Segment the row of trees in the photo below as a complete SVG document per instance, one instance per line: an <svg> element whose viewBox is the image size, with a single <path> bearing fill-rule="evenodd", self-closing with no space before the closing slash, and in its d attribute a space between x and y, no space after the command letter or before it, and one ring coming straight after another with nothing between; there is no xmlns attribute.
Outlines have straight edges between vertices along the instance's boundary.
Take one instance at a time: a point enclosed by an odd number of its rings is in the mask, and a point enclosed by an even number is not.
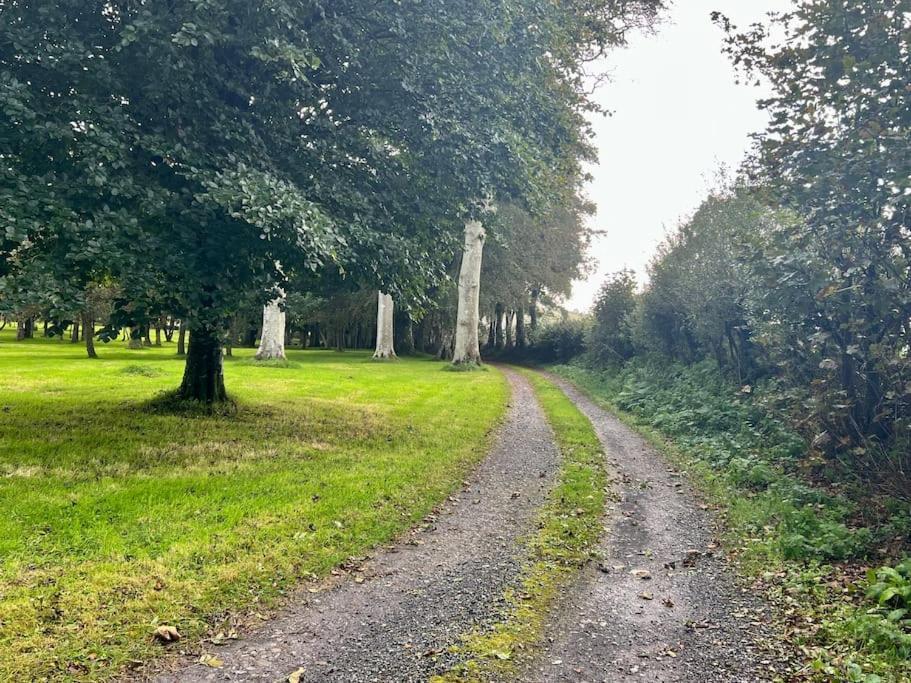
<svg viewBox="0 0 911 683"><path fill-rule="evenodd" d="M597 303L589 347L600 363L617 363L646 352L688 363L713 358L740 386L766 380L819 450L843 458L853 453L855 463L884 463L876 455L898 454L905 468L911 438L911 98L911 14L902 0L855 1L833 3L803 2L794 10L744 34L718 16L728 33L730 53L749 73L765 75L775 91L763 104L772 118L740 180L716 192L662 247L649 268L649 283L640 293L630 272L615 274L604 285Z"/></svg>
<svg viewBox="0 0 911 683"><path fill-rule="evenodd" d="M221 361L227 325L251 302L265 308L260 357L280 356L288 297L302 292L325 298L378 290L378 337L388 341L394 299L418 318L444 303L457 281L455 321L441 314L440 342L459 364L479 362L480 281L485 240L513 251L519 221L496 219L515 212L544 237L563 225L582 248L581 162L593 159L585 116L594 109L587 95L585 65L656 15L661 0L543 3L532 0L412 0L363 4L362 0L204 0L171 0L167 2L3 0L0 6L0 296L7 311L41 310L56 322L85 317L93 287L116 291L102 338L123 327L140 328L163 314L181 319L191 338L179 397L210 402L226 400ZM513 311L524 305L524 295L556 287L552 277L531 273L501 297ZM561 278L571 276L579 262L563 266ZM384 340L377 354L392 352Z"/></svg>

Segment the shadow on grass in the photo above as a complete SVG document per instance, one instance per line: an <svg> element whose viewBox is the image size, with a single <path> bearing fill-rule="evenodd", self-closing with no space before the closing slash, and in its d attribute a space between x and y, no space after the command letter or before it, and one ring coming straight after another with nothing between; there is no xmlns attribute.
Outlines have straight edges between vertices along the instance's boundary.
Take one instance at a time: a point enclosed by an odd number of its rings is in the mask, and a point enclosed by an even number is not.
<svg viewBox="0 0 911 683"><path fill-rule="evenodd" d="M177 390L169 390L160 393L137 406L139 411L150 414L184 417L227 417L234 418L238 416L241 406L231 398L221 402L208 403L201 401L182 398ZM271 409L260 412L271 413Z"/></svg>
<svg viewBox="0 0 911 683"><path fill-rule="evenodd" d="M27 400L10 404L0 419L0 475L23 468L45 468L78 478L126 475L165 466L184 467L199 463L229 462L254 457L258 453L268 458L283 454L299 457L315 450L346 449L352 445L394 438L396 427L387 423L377 411L341 400L303 399L280 405L243 400L213 405L179 399L174 389L141 400L107 399L100 393L87 402L60 402L49 397L30 395Z"/></svg>

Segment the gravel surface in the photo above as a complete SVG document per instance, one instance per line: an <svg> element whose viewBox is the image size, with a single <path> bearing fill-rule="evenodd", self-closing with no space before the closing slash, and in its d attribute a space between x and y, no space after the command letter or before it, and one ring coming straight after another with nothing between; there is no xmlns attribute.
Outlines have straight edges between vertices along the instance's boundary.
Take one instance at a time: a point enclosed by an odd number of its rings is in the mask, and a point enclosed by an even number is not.
<svg viewBox="0 0 911 683"><path fill-rule="evenodd" d="M608 530L601 544L602 561L590 563L552 617L546 632L548 643L520 679L529 683L573 682L578 683L645 681L654 682L749 683L766 679L771 666L760 647L770 615L766 604L738 586L715 541L716 528L712 514L701 505L681 475L638 435L567 382L552 377L590 419L605 448L620 498L608 515Z"/></svg>
<svg viewBox="0 0 911 683"><path fill-rule="evenodd" d="M516 580L521 560L521 537L532 531L535 514L552 485L559 460L553 435L527 381L511 371L505 371L512 388L510 407L491 452L466 485L422 530L415 530L395 546L376 554L354 578L345 579L323 593L302 593L281 614L240 639L219 647L207 644L203 649L224 662L218 669L187 660L155 679L162 682L227 681L282 681L299 668L305 669L300 681L320 682L418 682L445 671L456 662L445 649L477 624L487 623L497 616L504 589Z"/></svg>

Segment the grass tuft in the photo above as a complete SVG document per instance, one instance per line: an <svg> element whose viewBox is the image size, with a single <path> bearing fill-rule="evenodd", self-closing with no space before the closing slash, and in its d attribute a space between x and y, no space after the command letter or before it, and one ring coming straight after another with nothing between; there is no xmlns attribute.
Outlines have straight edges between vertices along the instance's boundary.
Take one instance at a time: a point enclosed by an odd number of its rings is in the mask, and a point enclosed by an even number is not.
<svg viewBox="0 0 911 683"><path fill-rule="evenodd" d="M123 367L120 371L121 374L134 376L153 377L157 377L163 373L160 369L153 366L136 364L131 364Z"/></svg>

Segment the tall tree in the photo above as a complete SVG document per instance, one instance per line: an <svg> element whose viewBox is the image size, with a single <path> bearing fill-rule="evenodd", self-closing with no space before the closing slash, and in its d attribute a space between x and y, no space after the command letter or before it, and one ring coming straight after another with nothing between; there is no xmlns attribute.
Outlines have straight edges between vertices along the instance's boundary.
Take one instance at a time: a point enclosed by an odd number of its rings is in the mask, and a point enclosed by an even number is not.
<svg viewBox="0 0 911 683"><path fill-rule="evenodd" d="M911 107L908 85L911 68L911 16L907 0L846 0L833 3L802 0L789 12L773 16L767 24L741 33L719 14L718 21L727 29L730 54L751 75L760 75L770 82L774 93L761 104L771 115L771 125L762 136L751 174L768 192L769 199L792 210L795 218L780 222L767 232L764 248L768 287L765 305L785 356L798 363L790 370L814 378L814 409L826 429L847 437L847 445L856 446L870 436L888 442L911 416L911 395L904 389L910 370L907 351L911 338L911 232Z"/></svg>
<svg viewBox="0 0 911 683"><path fill-rule="evenodd" d="M390 360L396 357L394 346L394 306L392 297L388 294L378 291L376 344L373 359L378 360Z"/></svg>

